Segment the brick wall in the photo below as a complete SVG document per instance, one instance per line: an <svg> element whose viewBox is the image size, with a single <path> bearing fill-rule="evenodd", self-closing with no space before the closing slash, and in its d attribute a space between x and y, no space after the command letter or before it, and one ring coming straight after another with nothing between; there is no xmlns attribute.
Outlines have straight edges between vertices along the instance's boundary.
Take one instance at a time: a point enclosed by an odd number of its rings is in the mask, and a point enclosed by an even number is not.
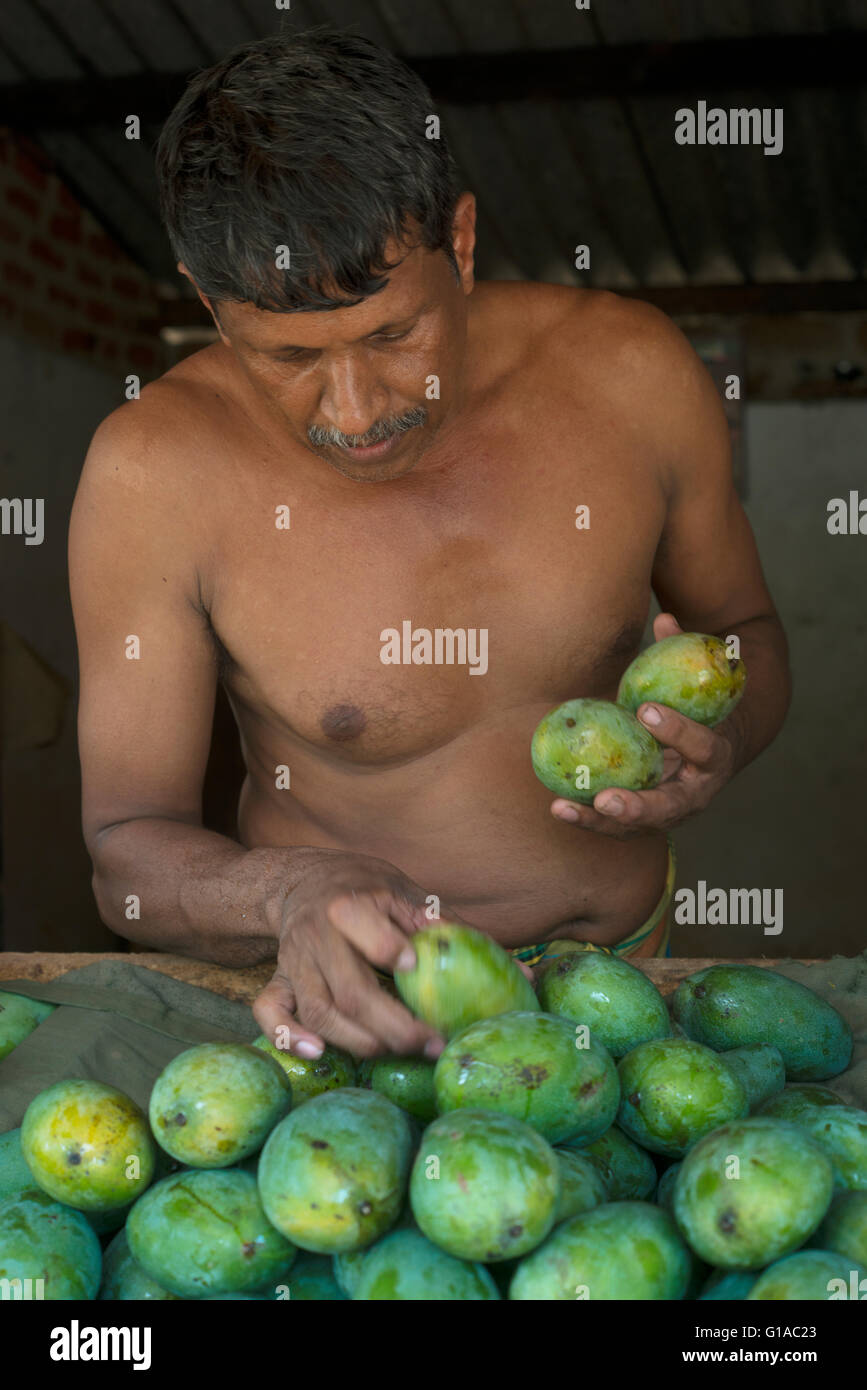
<svg viewBox="0 0 867 1390"><path fill-rule="evenodd" d="M16 335L25 335L64 352L82 356L124 374L134 371L145 379L162 371L156 295L149 279L104 232L89 211L83 208L54 172L39 147L0 126L0 327Z"/></svg>

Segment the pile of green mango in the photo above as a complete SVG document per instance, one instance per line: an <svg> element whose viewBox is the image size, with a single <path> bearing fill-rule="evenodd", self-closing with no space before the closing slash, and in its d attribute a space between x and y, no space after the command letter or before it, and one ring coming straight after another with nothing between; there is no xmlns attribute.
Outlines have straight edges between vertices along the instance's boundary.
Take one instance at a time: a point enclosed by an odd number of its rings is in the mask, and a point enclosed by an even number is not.
<svg viewBox="0 0 867 1390"><path fill-rule="evenodd" d="M682 981L669 1005L634 965L610 956L572 951L553 956L533 987L506 952L482 934L457 924L437 923L417 937L416 965L394 977L399 995L448 1038L439 1059L381 1057L361 1062L331 1047L316 1061L294 1057L261 1038L254 1044L203 1043L179 1054L156 1079L145 1111L116 1089L91 1080L61 1080L33 1098L19 1129L0 1137L0 1280L31 1282L46 1299L161 1300L829 1300L867 1297L867 1113L845 1103L825 1082L847 1070L853 1035L842 1016L810 990L770 970L734 964L712 966Z"/></svg>
<svg viewBox="0 0 867 1390"><path fill-rule="evenodd" d="M632 661L620 681L616 702L581 697L567 701L546 715L536 728L531 743L531 760L538 779L559 797L590 805L600 791L613 786L638 791L653 789L663 775L663 748L636 717L640 705L653 700L711 728L729 715L743 696L746 678L744 662L730 654L726 642L713 635L681 632L653 644Z"/></svg>

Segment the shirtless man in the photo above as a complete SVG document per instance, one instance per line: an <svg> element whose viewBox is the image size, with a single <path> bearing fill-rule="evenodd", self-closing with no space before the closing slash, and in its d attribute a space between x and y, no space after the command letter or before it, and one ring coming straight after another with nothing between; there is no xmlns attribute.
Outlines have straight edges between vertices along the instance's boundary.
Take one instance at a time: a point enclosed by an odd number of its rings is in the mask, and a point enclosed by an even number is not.
<svg viewBox="0 0 867 1390"><path fill-rule="evenodd" d="M425 137L432 99L399 61L358 38L323 33L254 44L195 79L166 125L158 156L164 213L181 268L214 314L221 341L188 358L111 415L96 432L79 485L70 532L71 587L80 653L83 820L100 914L115 931L143 945L239 966L277 958L277 971L253 1010L265 1033L289 1027L292 1051L315 1057L328 1042L359 1054L439 1052L443 1041L379 986L375 973L411 965L413 932L430 925L427 902L514 948L565 937L611 946L652 915L666 879L666 831L701 808L777 734L788 703L787 647L732 480L726 423L712 383L684 338L660 312L609 294L538 284L473 282L475 199L459 190L444 141ZM578 695L610 699L643 634L653 588L663 607L656 638L682 628L738 636L749 676L741 706L713 732L662 708L644 707L641 717L668 751L669 778L650 793L601 792L591 808L553 799L533 774L528 749L535 725L554 705ZM223 679L240 729L246 766L236 842L201 827L201 797L217 682ZM488 665L384 663L386 629L486 631ZM139 898L140 918L126 918L128 894ZM590 527L576 528L577 506L589 507Z"/></svg>

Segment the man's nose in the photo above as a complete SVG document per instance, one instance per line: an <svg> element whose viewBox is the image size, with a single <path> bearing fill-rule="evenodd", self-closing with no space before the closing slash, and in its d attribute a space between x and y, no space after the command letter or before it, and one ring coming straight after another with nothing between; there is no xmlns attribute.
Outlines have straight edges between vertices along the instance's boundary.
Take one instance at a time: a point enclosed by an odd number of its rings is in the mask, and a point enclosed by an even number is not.
<svg viewBox="0 0 867 1390"><path fill-rule="evenodd" d="M388 397L386 390L376 379L372 366L358 359L345 359L331 362L320 400L320 411L324 422L345 435L365 435L387 411Z"/></svg>

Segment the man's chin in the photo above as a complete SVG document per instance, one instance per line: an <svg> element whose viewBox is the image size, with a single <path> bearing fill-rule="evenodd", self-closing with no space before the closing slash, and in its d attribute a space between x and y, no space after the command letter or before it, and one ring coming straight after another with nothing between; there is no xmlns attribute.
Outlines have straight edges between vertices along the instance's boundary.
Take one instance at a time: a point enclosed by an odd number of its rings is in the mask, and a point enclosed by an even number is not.
<svg viewBox="0 0 867 1390"><path fill-rule="evenodd" d="M387 449L377 448L369 450L327 446L313 451L344 476L354 481L385 481L395 479L411 471L424 450L417 431L413 430L401 435L393 436Z"/></svg>

